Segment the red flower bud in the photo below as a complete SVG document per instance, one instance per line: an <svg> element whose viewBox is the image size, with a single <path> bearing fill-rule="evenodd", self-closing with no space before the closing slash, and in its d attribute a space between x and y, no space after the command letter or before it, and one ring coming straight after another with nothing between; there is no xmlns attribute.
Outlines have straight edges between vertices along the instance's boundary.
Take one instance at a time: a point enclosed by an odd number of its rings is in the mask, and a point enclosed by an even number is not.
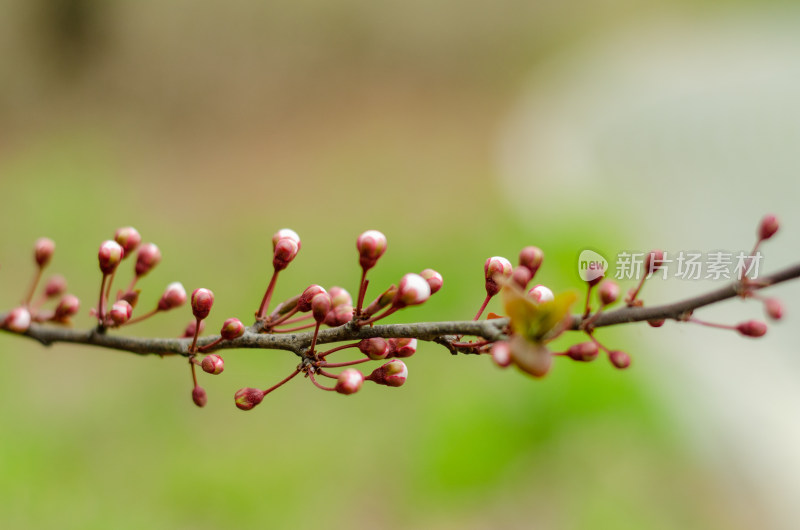
<svg viewBox="0 0 800 530"><path fill-rule="evenodd" d="M353 309L352 305L339 305L334 307L328 312L323 323L331 327L337 327L343 325L352 320L353 316Z"/></svg>
<svg viewBox="0 0 800 530"><path fill-rule="evenodd" d="M589 362L597 358L599 351L597 344L592 341L579 343L570 347L566 352L567 356L576 361Z"/></svg>
<svg viewBox="0 0 800 530"><path fill-rule="evenodd" d="M114 324L118 326L125 323L131 318L132 312L132 306L126 300L119 300L112 305L109 315Z"/></svg>
<svg viewBox="0 0 800 530"><path fill-rule="evenodd" d="M282 238L275 243L273 262L273 266L276 271L284 270L298 254L300 247L299 243L295 240L290 238Z"/></svg>
<svg viewBox="0 0 800 530"><path fill-rule="evenodd" d="M532 278L536 273L542 264L543 258L543 252L540 248L533 246L527 246L521 250L519 257L519 264L524 267L530 270Z"/></svg>
<svg viewBox="0 0 800 530"><path fill-rule="evenodd" d="M416 353L417 345L417 338L394 338L388 339L389 347L389 357L404 358L410 357Z"/></svg>
<svg viewBox="0 0 800 530"><path fill-rule="evenodd" d="M665 319L652 319L654 320L649 320L647 321L649 326L656 328L663 326L666 321Z"/></svg>
<svg viewBox="0 0 800 530"><path fill-rule="evenodd" d="M663 266L664 255L663 251L658 249L654 249L649 252L645 258L644 265L644 270L649 274L658 270Z"/></svg>
<svg viewBox="0 0 800 530"><path fill-rule="evenodd" d="M365 378L378 384L393 387L398 387L404 384L407 378L408 373L406 365L401 360L393 359L373 371L370 375Z"/></svg>
<svg viewBox="0 0 800 530"><path fill-rule="evenodd" d="M775 320L779 320L782 318L784 309L782 304L779 299L773 298L769 298L764 301L765 310L767 314L771 319Z"/></svg>
<svg viewBox="0 0 800 530"><path fill-rule="evenodd" d="M384 234L376 230L367 230L357 238L357 248L359 255L359 261L361 266L365 271L375 266L379 258L385 253L387 246L387 240Z"/></svg>
<svg viewBox="0 0 800 530"><path fill-rule="evenodd" d="M201 320L199 323L199 329L197 324L197 320L193 320L189 322L184 330L183 335L179 338L193 338L196 332L198 335L202 334L205 328L205 321Z"/></svg>
<svg viewBox="0 0 800 530"><path fill-rule="evenodd" d="M224 340L233 340L242 336L245 331L245 326L238 318L229 318L223 323L220 334Z"/></svg>
<svg viewBox="0 0 800 530"><path fill-rule="evenodd" d="M311 310L311 302L314 297L318 294L327 292L324 288L316 284L312 284L304 290L299 299L297 303L297 307L300 312L307 312Z"/></svg>
<svg viewBox="0 0 800 530"><path fill-rule="evenodd" d="M282 239L288 239L292 240L296 243L298 250L301 248L301 241L298 234L294 231L290 229L281 229L272 236L272 241L273 249L274 251L277 247L278 242Z"/></svg>
<svg viewBox="0 0 800 530"><path fill-rule="evenodd" d="M523 266L514 267L511 278L513 282L517 284L521 289L525 289L532 278L532 274L528 268Z"/></svg>
<svg viewBox="0 0 800 530"><path fill-rule="evenodd" d="M779 229L779 223L777 217L771 214L769 214L763 217L759 225L758 232L758 236L760 240L765 240L771 238Z"/></svg>
<svg viewBox="0 0 800 530"><path fill-rule="evenodd" d="M7 315L3 322L3 327L13 332L19 333L23 333L27 331L31 323L31 314L25 307L18 307L11 310Z"/></svg>
<svg viewBox="0 0 800 530"><path fill-rule="evenodd" d="M428 283L431 291L431 295L436 293L442 288L443 284L443 279L440 273L432 269L428 268L423 270L420 274Z"/></svg>
<svg viewBox="0 0 800 530"><path fill-rule="evenodd" d="M178 307L184 304L186 301L187 296L184 288L180 282L174 282L169 284L158 303L158 309L164 311Z"/></svg>
<svg viewBox="0 0 800 530"><path fill-rule="evenodd" d="M512 275L513 269L512 264L505 258L496 256L487 259L484 266L485 288L488 296L494 296L500 291L500 287L494 279L497 274L504 278L508 278Z"/></svg>
<svg viewBox="0 0 800 530"><path fill-rule="evenodd" d="M507 342L499 341L493 344L491 348L491 356L494 363L502 368L508 367L512 361L510 348Z"/></svg>
<svg viewBox="0 0 800 530"><path fill-rule="evenodd" d="M737 331L741 334L748 337L760 337L766 334L767 330L767 325L763 322L755 320L751 320L741 323L736 326Z"/></svg>
<svg viewBox="0 0 800 530"><path fill-rule="evenodd" d="M429 298L431 293L430 287L426 280L420 275L413 273L408 273L402 277L399 283L398 289L393 301L394 306L400 308L408 306L421 304Z"/></svg>
<svg viewBox="0 0 800 530"><path fill-rule="evenodd" d="M201 367L204 372L214 375L217 375L223 372L224 368L224 362L221 356L214 354L210 354L203 358L201 363Z"/></svg>
<svg viewBox="0 0 800 530"><path fill-rule="evenodd" d="M611 280L605 280L600 286L598 290L598 296L602 306L605 306L611 304L617 300L620 293L620 289L618 284Z"/></svg>
<svg viewBox="0 0 800 530"><path fill-rule="evenodd" d="M114 240L121 245L124 251L124 258L131 254L138 246L141 242L141 236L135 228L131 227L124 227L116 230L114 236Z"/></svg>
<svg viewBox="0 0 800 530"><path fill-rule="evenodd" d="M35 261L40 268L44 268L50 261L54 252L55 244L51 239L42 237L35 242Z"/></svg>
<svg viewBox="0 0 800 530"><path fill-rule="evenodd" d="M364 381L364 376L360 371L353 369L347 369L339 374L335 388L336 392L346 395L352 394L358 391L361 387Z"/></svg>
<svg viewBox="0 0 800 530"><path fill-rule="evenodd" d="M135 275L138 277L144 276L161 261L161 253L158 247L152 243L146 243L140 247L137 256L137 261L135 267Z"/></svg>
<svg viewBox="0 0 800 530"><path fill-rule="evenodd" d="M99 265L102 273L106 275L113 273L124 255L124 250L118 243L112 240L107 240L101 244L98 254Z"/></svg>
<svg viewBox="0 0 800 530"><path fill-rule="evenodd" d="M380 360L386 358L390 352L390 347L389 343L386 339L379 337L374 337L376 338L362 339L358 344L359 350L369 358L373 360Z"/></svg>
<svg viewBox="0 0 800 530"><path fill-rule="evenodd" d="M199 386L195 386L192 392L192 399L195 405L202 408L207 404L207 395L204 389Z"/></svg>
<svg viewBox="0 0 800 530"><path fill-rule="evenodd" d="M235 393L235 403L238 408L242 410L250 410L262 402L265 394L261 390L253 388L243 388Z"/></svg>
<svg viewBox="0 0 800 530"><path fill-rule="evenodd" d="M319 293L314 296L311 301L311 309L314 320L318 323L323 323L332 306L330 295L326 292L324 293Z"/></svg>
<svg viewBox="0 0 800 530"><path fill-rule="evenodd" d="M206 318L209 314L214 301L214 296L211 290L204 288L199 288L194 290L191 296L191 301L192 311L195 317L196 318L201 320Z"/></svg>
<svg viewBox="0 0 800 530"><path fill-rule="evenodd" d="M550 289L543 285L536 285L528 291L528 295L537 303L542 303L551 301L555 298L553 293Z"/></svg>
<svg viewBox="0 0 800 530"><path fill-rule="evenodd" d="M60 301L57 307L56 307L53 319L59 322L65 322L72 316L78 313L80 304L79 299L75 296L71 294L66 294Z"/></svg>
<svg viewBox="0 0 800 530"><path fill-rule="evenodd" d="M45 296L48 298L53 298L62 294L66 291L67 287L67 283L64 277L60 275L55 275L49 278L45 286Z"/></svg>
<svg viewBox="0 0 800 530"><path fill-rule="evenodd" d="M329 289L329 293L331 297L332 304L334 307L342 305L347 305L352 306L353 302L352 298L348 291L341 287L335 286Z"/></svg>
<svg viewBox="0 0 800 530"><path fill-rule="evenodd" d="M629 367L631 363L631 359L629 355L622 351L616 350L612 350L608 355L609 360L616 368L621 369L625 369Z"/></svg>

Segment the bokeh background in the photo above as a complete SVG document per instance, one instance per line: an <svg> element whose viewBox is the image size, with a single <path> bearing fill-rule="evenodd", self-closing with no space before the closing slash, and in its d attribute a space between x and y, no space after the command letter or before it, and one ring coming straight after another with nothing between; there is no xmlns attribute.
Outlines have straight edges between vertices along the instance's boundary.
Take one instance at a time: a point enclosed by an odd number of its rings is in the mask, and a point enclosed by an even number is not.
<svg viewBox="0 0 800 530"><path fill-rule="evenodd" d="M800 155L800 12L792 2L638 2L627 0L543 2L328 2L13 0L0 3L0 292L3 308L18 303L32 275L32 241L46 235L58 243L51 271L63 273L84 304L77 326L91 326L88 311L99 281L95 250L119 226L132 225L161 248L165 260L141 282L143 308L154 304L169 281L211 288L217 294L208 329L235 315L245 320L257 308L270 272L270 236L287 226L300 233L304 249L278 285L277 300L314 283L355 288L359 273L353 240L366 228L386 232L390 248L371 278L376 287L428 266L442 272L446 287L426 305L399 313L393 321L471 318L483 298L482 263L490 255L514 256L523 245L537 244L547 255L538 280L557 290L580 287L575 260L584 247L615 257L619 251L750 249L759 216L772 211L783 219L782 234L765 248L767 271L797 260ZM368 386L351 398L320 392L297 379L247 414L234 409L232 395L241 386L269 386L293 369L296 359L276 351L231 351L222 376L201 378L210 402L202 411L190 403L190 377L183 361L62 345L46 348L5 334L0 337L0 526L7 528L448 528L693 529L795 528L800 516L795 494L800 486L800 368L795 335L799 289L791 285L778 288L789 315L760 341L673 323L657 330L637 325L602 331L601 339L634 355L631 370L618 373L603 359L587 365L559 361L544 381L497 369L486 358L454 357L426 343L409 362L409 382L399 390ZM648 284L643 296L649 303L695 293L719 283L673 280ZM176 336L191 317L187 307L130 329L131 334ZM762 316L760 306L733 301L705 311L707 319L731 322Z"/></svg>

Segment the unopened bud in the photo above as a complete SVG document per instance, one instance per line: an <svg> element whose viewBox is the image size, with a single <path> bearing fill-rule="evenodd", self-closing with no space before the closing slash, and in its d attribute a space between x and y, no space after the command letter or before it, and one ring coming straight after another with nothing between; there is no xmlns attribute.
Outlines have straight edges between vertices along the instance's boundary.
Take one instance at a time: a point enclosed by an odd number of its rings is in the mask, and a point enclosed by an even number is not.
<svg viewBox="0 0 800 530"><path fill-rule="evenodd" d="M514 267L511 278L513 282L517 284L521 289L525 289L533 276L529 269L523 266Z"/></svg>
<svg viewBox="0 0 800 530"><path fill-rule="evenodd" d="M273 249L274 251L277 247L278 242L282 239L289 239L295 242L299 250L301 247L301 241L299 235L294 231L290 229L286 228L278 231L272 236L272 241Z"/></svg>
<svg viewBox="0 0 800 530"><path fill-rule="evenodd" d="M598 296L602 306L606 306L615 302L618 298L620 293L620 289L618 284L611 280L607 280L602 282L598 290Z"/></svg>
<svg viewBox="0 0 800 530"><path fill-rule="evenodd" d="M369 358L373 360L380 360L386 358L390 352L390 347L389 343L386 339L379 337L373 337L375 338L363 339L358 343L358 349Z"/></svg>
<svg viewBox="0 0 800 530"><path fill-rule="evenodd" d="M223 323L220 334L224 340L233 340L242 336L245 331L245 326L238 318L229 318Z"/></svg>
<svg viewBox="0 0 800 530"><path fill-rule="evenodd" d="M393 339L388 339L390 352L388 357L405 358L409 357L416 353L417 345L417 338L391 338Z"/></svg>
<svg viewBox="0 0 800 530"><path fill-rule="evenodd" d="M543 303L551 301L555 299L554 293L547 287L543 285L536 285L528 291L528 295L537 303Z"/></svg>
<svg viewBox="0 0 800 530"><path fill-rule="evenodd" d="M774 320L779 320L782 318L784 310L782 304L779 299L773 298L767 298L764 302L765 311L770 318Z"/></svg>
<svg viewBox="0 0 800 530"><path fill-rule="evenodd" d="M71 294L67 294L63 296L55 310L53 319L56 321L63 322L67 321L70 317L78 313L80 305L79 299L75 296Z"/></svg>
<svg viewBox="0 0 800 530"><path fill-rule="evenodd" d="M158 247L152 243L146 243L140 247L137 256L137 261L135 267L135 275L138 277L144 276L161 261L161 253Z"/></svg>
<svg viewBox="0 0 800 530"><path fill-rule="evenodd" d="M54 275L48 279L46 284L44 293L47 298L53 298L62 294L66 291L67 287L67 283L64 277L60 275Z"/></svg>
<svg viewBox="0 0 800 530"><path fill-rule="evenodd" d="M114 324L118 326L123 324L131 318L132 312L132 306L127 301L119 300L113 304L111 310L109 311L109 315Z"/></svg>
<svg viewBox="0 0 800 530"><path fill-rule="evenodd" d="M373 315L390 304L394 299L397 293L397 286L392 285L371 303L367 307L363 312L364 316L368 316Z"/></svg>
<svg viewBox="0 0 800 530"><path fill-rule="evenodd" d="M352 394L358 391L361 387L364 381L364 377L362 373L355 369L347 369L339 374L335 388L336 392L346 395Z"/></svg>
<svg viewBox="0 0 800 530"><path fill-rule="evenodd" d="M423 270L420 274L428 283L431 291L431 295L436 293L442 288L443 284L443 279L440 273L432 269L428 268Z"/></svg>
<svg viewBox="0 0 800 530"><path fill-rule="evenodd" d="M273 266L276 271L284 270L298 254L300 247L299 243L295 240L290 238L282 238L275 244L273 262Z"/></svg>
<svg viewBox="0 0 800 530"><path fill-rule="evenodd" d="M425 279L420 275L413 273L408 273L401 278L396 295L393 301L394 306L400 308L408 306L421 304L429 298L431 293L430 287Z"/></svg>
<svg viewBox="0 0 800 530"><path fill-rule="evenodd" d="M404 362L397 359L393 359L373 371L370 375L365 378L378 384L393 387L398 387L404 384L407 378L408 373L407 368Z"/></svg>
<svg viewBox="0 0 800 530"><path fill-rule="evenodd" d="M324 288L316 284L312 284L304 290L299 299L297 303L297 307L300 312L307 312L311 310L311 303L313 298L318 294L327 292Z"/></svg>
<svg viewBox="0 0 800 530"><path fill-rule="evenodd" d="M543 260L543 252L540 248L533 246L527 246L522 249L519 256L519 264L529 269L533 278L541 265Z"/></svg>
<svg viewBox="0 0 800 530"><path fill-rule="evenodd" d="M767 330L767 325L763 322L755 320L751 320L741 323L736 326L737 331L741 334L748 337L760 337L766 334Z"/></svg>
<svg viewBox="0 0 800 530"><path fill-rule="evenodd" d="M210 354L203 358L201 365L202 370L205 372L213 375L217 375L223 372L224 368L224 362L221 356L214 354Z"/></svg>
<svg viewBox="0 0 800 530"><path fill-rule="evenodd" d="M566 355L575 361L588 362L595 360L597 358L599 351L597 344L592 341L574 344L567 350Z"/></svg>
<svg viewBox="0 0 800 530"><path fill-rule="evenodd" d="M187 298L186 291L180 282L172 282L167 287L158 303L158 308L160 311L164 311L178 307L184 304Z"/></svg>
<svg viewBox="0 0 800 530"><path fill-rule="evenodd" d="M319 293L312 298L311 303L312 316L317 323L323 323L332 306L330 295L326 292L324 293Z"/></svg>
<svg viewBox="0 0 800 530"><path fill-rule="evenodd" d="M3 322L3 327L13 332L20 333L26 332L30 326L31 322L31 314L25 307L18 307L11 310L7 315Z"/></svg>
<svg viewBox="0 0 800 530"><path fill-rule="evenodd" d="M353 316L353 309L352 305L339 305L334 307L328 312L323 323L331 327L337 327L343 325L352 320Z"/></svg>
<svg viewBox="0 0 800 530"><path fill-rule="evenodd" d="M625 352L617 350L614 350L609 352L608 356L609 360L616 368L621 369L625 369L629 367L631 363L631 359L629 355Z"/></svg>
<svg viewBox="0 0 800 530"><path fill-rule="evenodd" d="M644 269L648 275L658 270L663 266L664 254L662 250L658 249L651 250L646 256L644 263Z"/></svg>
<svg viewBox="0 0 800 530"><path fill-rule="evenodd" d="M35 243L35 261L40 268L44 268L50 261L54 252L55 244L51 239L43 237L38 239Z"/></svg>
<svg viewBox="0 0 800 530"><path fill-rule="evenodd" d="M486 259L484 267L485 287L488 296L495 296L500 290L500 286L494 279L496 275L502 276L504 278L508 278L512 275L513 269L512 265L506 258L497 256Z"/></svg>
<svg viewBox="0 0 800 530"><path fill-rule="evenodd" d="M265 394L261 390L254 388L243 388L235 393L235 403L238 408L242 410L250 410L262 402Z"/></svg>
<svg viewBox="0 0 800 530"><path fill-rule="evenodd" d="M188 323L181 337L182 338L194 338L195 334L199 335L202 334L205 328L205 321L201 320L199 323L199 329L198 327L197 320L193 320Z"/></svg>
<svg viewBox="0 0 800 530"><path fill-rule="evenodd" d="M652 319L647 321L648 325L652 327L656 328L660 327L664 325L666 321L665 319Z"/></svg>
<svg viewBox="0 0 800 530"><path fill-rule="evenodd" d="M138 246L141 242L141 236L135 228L131 227L124 227L116 230L114 236L114 240L121 245L124 251L124 258L131 254Z"/></svg>
<svg viewBox="0 0 800 530"><path fill-rule="evenodd" d="M759 225L758 232L758 236L760 240L765 240L771 238L779 229L779 223L777 217L771 214L769 214L763 217Z"/></svg>
<svg viewBox="0 0 800 530"><path fill-rule="evenodd" d="M206 318L210 312L214 301L214 296L211 290L204 288L199 288L194 290L191 296L191 304L193 315L198 319L202 320Z"/></svg>
<svg viewBox="0 0 800 530"><path fill-rule="evenodd" d="M494 363L501 368L507 368L512 362L510 348L507 342L503 341L498 341L493 344L491 348L491 356Z"/></svg>
<svg viewBox="0 0 800 530"><path fill-rule="evenodd" d="M124 254L123 248L116 242L112 240L107 240L101 244L98 254L99 265L102 273L106 275L113 273L120 262Z"/></svg>
<svg viewBox="0 0 800 530"><path fill-rule="evenodd" d="M359 255L359 261L361 266L365 271L374 267L378 259L385 253L387 246L387 240L384 234L376 230L367 230L357 238L357 248Z"/></svg>
<svg viewBox="0 0 800 530"><path fill-rule="evenodd" d="M195 386L192 391L192 399L195 405L202 408L207 404L207 395L204 389L199 386Z"/></svg>
<svg viewBox="0 0 800 530"><path fill-rule="evenodd" d="M352 306L353 302L352 298L348 291L341 287L333 286L328 291L331 297L331 302L334 307L342 305L348 305Z"/></svg>

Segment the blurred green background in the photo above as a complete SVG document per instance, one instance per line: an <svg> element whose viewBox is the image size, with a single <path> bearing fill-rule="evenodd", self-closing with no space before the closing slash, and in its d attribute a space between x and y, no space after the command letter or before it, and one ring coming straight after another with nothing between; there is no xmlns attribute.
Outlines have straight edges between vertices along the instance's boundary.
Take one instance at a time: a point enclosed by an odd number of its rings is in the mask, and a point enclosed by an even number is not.
<svg viewBox="0 0 800 530"><path fill-rule="evenodd" d="M304 248L278 284L276 301L314 283L354 290L359 275L354 240L363 229L380 228L389 238L389 250L371 277L373 289L395 282L403 273L432 267L444 274L445 288L425 305L397 314L393 321L470 319L483 298L482 261L493 254L514 258L522 245L537 244L547 255L539 280L557 291L579 285L573 261L584 247L614 254L621 249L657 246L637 212L662 210L647 203L635 178L610 165L591 167L612 189L576 187L553 172L523 172L522 182L509 179L502 143L528 82L546 82L568 54L580 55L625 29L669 17L682 29L732 14L759 21L773 11L784 21L782 3L668 2L442 2L140 2L81 0L13 1L0 4L0 223L0 291L4 308L18 302L33 273L32 246L36 237L51 236L58 246L50 271L63 273L84 304L76 326L91 326L88 312L100 279L95 250L119 226L132 225L163 250L163 263L141 281L143 307L153 306L168 282L213 289L217 299L207 325L214 331L227 317L251 318L271 273L270 236L285 226L299 232ZM408 363L410 376L402 389L367 387L351 398L319 392L304 380L294 380L248 414L234 409L232 395L241 386L266 387L288 374L297 362L284 351L229 351L221 377L201 375L210 403L201 411L190 402L190 377L183 361L61 345L47 348L4 334L0 337L0 525L4 528L408 528L733 529L773 521L764 491L724 457L717 461L698 445L683 416L679 390L664 391L670 330L631 328L603 331L602 339L633 354L633 368L618 373L604 360L586 365L559 361L543 381L495 368L486 358L452 357L443 348L425 343ZM131 334L177 336L191 317L185 307L130 329ZM749 232L732 236L732 244L749 245L753 223L771 204L772 190L742 222ZM536 189L557 190L558 201Z"/></svg>

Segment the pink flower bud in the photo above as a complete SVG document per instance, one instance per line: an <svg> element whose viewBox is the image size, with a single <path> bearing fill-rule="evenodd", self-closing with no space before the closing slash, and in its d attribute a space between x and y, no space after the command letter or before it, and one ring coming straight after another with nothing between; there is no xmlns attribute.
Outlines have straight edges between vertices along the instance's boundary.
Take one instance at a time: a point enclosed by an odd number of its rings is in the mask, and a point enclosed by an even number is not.
<svg viewBox="0 0 800 530"><path fill-rule="evenodd" d="M507 342L499 341L493 344L491 348L491 356L494 363L501 368L507 368L512 362L510 348Z"/></svg>
<svg viewBox="0 0 800 530"><path fill-rule="evenodd" d="M193 338L196 332L198 336L204 332L205 326L205 321L201 320L199 324L199 329L197 324L197 320L193 320L188 323L185 329L181 338Z"/></svg>
<svg viewBox="0 0 800 530"><path fill-rule="evenodd" d="M55 244L51 239L42 237L35 242L35 261L40 268L44 268L50 261L54 252Z"/></svg>
<svg viewBox="0 0 800 530"><path fill-rule="evenodd" d="M609 360L616 368L621 369L625 369L629 367L631 363L631 359L629 355L622 351L616 350L612 350L608 356Z"/></svg>
<svg viewBox="0 0 800 530"><path fill-rule="evenodd" d="M121 245L124 251L124 257L131 255L141 242L141 236L135 228L131 227L124 227L116 230L114 236L114 240Z"/></svg>
<svg viewBox="0 0 800 530"><path fill-rule="evenodd" d="M205 372L213 375L217 375L223 372L224 368L224 362L221 356L214 354L210 354L203 358L201 365L202 370Z"/></svg>
<svg viewBox="0 0 800 530"><path fill-rule="evenodd" d="M779 320L782 318L784 310L782 304L779 299L773 298L767 298L764 302L765 311L770 318L774 320Z"/></svg>
<svg viewBox="0 0 800 530"><path fill-rule="evenodd" d="M500 287L494 279L497 274L505 278L509 278L513 272L513 268L511 264L506 258L496 256L487 259L484 266L485 288L488 296L494 296L500 291Z"/></svg>
<svg viewBox="0 0 800 530"><path fill-rule="evenodd" d="M284 270L298 254L300 247L299 243L296 240L288 238L282 238L275 244L273 262L273 266L276 271Z"/></svg>
<svg viewBox="0 0 800 530"><path fill-rule="evenodd" d="M342 305L347 305L352 306L353 302L352 298L348 291L341 287L335 286L329 289L329 293L331 297L332 304L334 307Z"/></svg>
<svg viewBox="0 0 800 530"><path fill-rule="evenodd" d="M566 352L567 356L576 361L589 362L597 358L599 351L597 344L591 341L587 342L579 343L570 347Z"/></svg>
<svg viewBox="0 0 800 530"><path fill-rule="evenodd" d="M199 288L194 290L191 296L191 303L192 311L195 317L196 318L201 320L206 318L210 312L214 301L214 296L211 290L204 288Z"/></svg>
<svg viewBox="0 0 800 530"><path fill-rule="evenodd" d="M598 291L598 296L602 306L606 306L615 302L619 298L620 290L618 284L611 280L607 280L600 284Z"/></svg>
<svg viewBox="0 0 800 530"><path fill-rule="evenodd" d="M394 306L400 308L408 306L421 304L429 298L431 293L430 287L426 280L420 275L413 273L408 273L401 278L396 295L393 301Z"/></svg>
<svg viewBox="0 0 800 530"><path fill-rule="evenodd" d="M767 330L767 325L763 322L755 320L751 320L741 323L736 326L737 331L741 334L748 337L760 337L766 334Z"/></svg>
<svg viewBox="0 0 800 530"><path fill-rule="evenodd" d="M195 386L192 392L192 399L195 405L202 408L207 404L207 395L204 389L199 386Z"/></svg>
<svg viewBox="0 0 800 530"><path fill-rule="evenodd" d="M528 291L528 295L537 303L541 303L548 302L554 300L554 293L550 289L543 285L536 285Z"/></svg>
<svg viewBox="0 0 800 530"><path fill-rule="evenodd" d="M533 278L543 262L543 252L540 248L533 246L527 246L522 249L519 256L519 265L529 269Z"/></svg>
<svg viewBox="0 0 800 530"><path fill-rule="evenodd" d="M313 298L318 294L327 292L324 288L316 284L312 284L304 290L299 299L297 303L298 310L301 312L307 312L311 310L311 303Z"/></svg>
<svg viewBox="0 0 800 530"><path fill-rule="evenodd" d="M420 274L427 282L430 288L431 294L432 295L439 291L443 285L443 279L440 273L432 269L428 268L423 270Z"/></svg>
<svg viewBox="0 0 800 530"><path fill-rule="evenodd" d="M324 293L319 293L314 296L311 301L311 309L314 320L318 323L323 323L332 306L330 295L326 292Z"/></svg>
<svg viewBox="0 0 800 530"><path fill-rule="evenodd" d="M235 403L238 408L242 410L250 410L262 402L265 394L261 390L253 388L243 388L235 393Z"/></svg>
<svg viewBox="0 0 800 530"><path fill-rule="evenodd" d="M758 236L760 240L765 240L771 238L779 229L779 223L777 217L771 214L769 214L763 217L759 225Z"/></svg>
<svg viewBox="0 0 800 530"><path fill-rule="evenodd" d="M365 379L376 383L382 385L394 387L398 387L404 384L407 378L408 373L407 368L404 362L397 359L393 359L375 370L368 376Z"/></svg>
<svg viewBox="0 0 800 530"><path fill-rule="evenodd" d="M277 247L278 242L282 239L289 239L295 242L298 249L298 251L301 247L301 241L299 235L294 231L290 229L281 229L272 236L272 241L273 249L274 251Z"/></svg>
<svg viewBox="0 0 800 530"><path fill-rule="evenodd" d="M238 318L229 318L223 323L220 334L224 340L233 340L242 336L245 331L245 326Z"/></svg>
<svg viewBox="0 0 800 530"><path fill-rule="evenodd" d="M124 254L123 248L116 242L112 240L107 240L101 244L98 254L99 265L102 273L106 275L113 273L120 262Z"/></svg>
<svg viewBox="0 0 800 530"><path fill-rule="evenodd" d="M352 320L353 316L353 309L352 305L339 305L334 307L328 312L323 323L331 327L337 327L343 325Z"/></svg>
<svg viewBox="0 0 800 530"><path fill-rule="evenodd" d="M72 316L78 313L80 305L79 299L75 296L71 294L66 294L60 301L55 310L53 320L60 322L65 322Z"/></svg>
<svg viewBox="0 0 800 530"><path fill-rule="evenodd" d="M359 350L369 358L373 360L381 360L387 357L390 352L390 347L389 343L386 339L379 337L374 337L376 338L362 339L358 344Z"/></svg>
<svg viewBox="0 0 800 530"><path fill-rule="evenodd" d="M384 234L376 230L367 230L357 238L357 248L359 255L359 261L363 270L368 270L375 266L378 259L385 253L387 246L387 240Z"/></svg>
<svg viewBox="0 0 800 530"><path fill-rule="evenodd" d="M7 315L3 322L3 327L13 332L19 333L23 333L27 331L31 323L31 314L25 307L18 307L11 310Z"/></svg>
<svg viewBox="0 0 800 530"><path fill-rule="evenodd" d="M114 324L118 326L125 323L131 318L132 312L132 306L127 301L119 300L112 305L109 315Z"/></svg>
<svg viewBox="0 0 800 530"><path fill-rule="evenodd" d="M525 289L532 278L532 275L530 271L527 267L519 266L514 268L511 277L512 281L516 284L522 289Z"/></svg>
<svg viewBox="0 0 800 530"><path fill-rule="evenodd" d="M660 327L664 325L666 321L665 319L652 319L654 320L649 320L647 321L649 326L656 328Z"/></svg>
<svg viewBox="0 0 800 530"><path fill-rule="evenodd" d="M417 339L413 338L394 338L388 339L389 347L389 357L404 358L410 357L416 353L417 345Z"/></svg>
<svg viewBox="0 0 800 530"><path fill-rule="evenodd" d="M161 253L158 247L152 243L146 243L140 247L137 256L137 261L135 267L135 275L138 277L144 276L161 261Z"/></svg>
<svg viewBox="0 0 800 530"><path fill-rule="evenodd" d="M164 311L178 307L184 304L187 298L186 291L180 282L174 282L169 284L158 303L158 309Z"/></svg>
<svg viewBox="0 0 800 530"><path fill-rule="evenodd" d="M55 275L49 278L45 286L45 296L48 298L53 298L62 294L66 291L67 287L67 283L64 277L60 275Z"/></svg>
<svg viewBox="0 0 800 530"><path fill-rule="evenodd" d="M649 274L658 270L663 266L664 255L663 251L658 249L651 250L646 256L644 263L644 270Z"/></svg>
<svg viewBox="0 0 800 530"><path fill-rule="evenodd" d="M339 374L335 388L336 392L346 395L352 394L358 391L361 387L364 381L364 376L360 371L353 369L347 369Z"/></svg>

